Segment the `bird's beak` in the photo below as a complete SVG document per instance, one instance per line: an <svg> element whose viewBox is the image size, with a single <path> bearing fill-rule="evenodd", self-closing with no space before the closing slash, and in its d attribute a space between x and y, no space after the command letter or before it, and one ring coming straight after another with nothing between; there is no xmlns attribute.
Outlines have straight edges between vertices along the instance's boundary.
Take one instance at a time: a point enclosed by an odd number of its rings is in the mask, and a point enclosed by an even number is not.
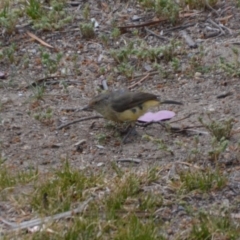
<svg viewBox="0 0 240 240"><path fill-rule="evenodd" d="M166 100L159 102L162 104L170 104L183 105L183 103L171 100Z"/></svg>

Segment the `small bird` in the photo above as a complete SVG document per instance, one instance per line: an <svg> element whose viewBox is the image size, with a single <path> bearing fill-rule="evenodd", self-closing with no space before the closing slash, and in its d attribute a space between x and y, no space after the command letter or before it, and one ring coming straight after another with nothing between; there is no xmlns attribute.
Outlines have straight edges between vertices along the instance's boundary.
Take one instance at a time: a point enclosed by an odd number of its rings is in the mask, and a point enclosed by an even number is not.
<svg viewBox="0 0 240 240"><path fill-rule="evenodd" d="M101 114L104 118L112 121L121 123L125 122L134 123L138 120L138 118L145 114L149 109L149 108L157 106L161 104L175 104L182 105L182 103L177 101L167 100L161 101L157 95L149 93L143 92L131 92L124 89L120 89L120 90L102 93L94 97L86 107L81 110L94 110Z"/></svg>
<svg viewBox="0 0 240 240"><path fill-rule="evenodd" d="M161 101L158 96L150 93L142 92L131 92L124 89L102 93L94 97L87 106L81 110L94 110L101 114L104 118L115 122L122 123L126 122L130 124L128 131L126 135L123 139L123 144L128 137L135 129L135 123L138 119L140 117L146 113L149 109L149 108L157 106L161 104L173 104L182 105L182 103L177 101L167 100Z"/></svg>

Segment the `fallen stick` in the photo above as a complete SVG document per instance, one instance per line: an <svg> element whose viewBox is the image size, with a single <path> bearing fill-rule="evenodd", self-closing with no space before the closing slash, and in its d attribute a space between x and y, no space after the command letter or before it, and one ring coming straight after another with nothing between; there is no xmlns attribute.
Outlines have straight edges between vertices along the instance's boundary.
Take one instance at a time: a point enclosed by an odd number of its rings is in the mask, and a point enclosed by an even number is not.
<svg viewBox="0 0 240 240"><path fill-rule="evenodd" d="M58 127L57 126L57 130L59 130L70 125L80 122L92 119L104 118L101 116L91 116L93 117L88 117L79 119L69 122L65 124L63 124Z"/></svg>
<svg viewBox="0 0 240 240"><path fill-rule="evenodd" d="M94 200L93 199L91 196L90 198L83 202L78 208L65 212L57 214L43 218L39 218L27 221L20 223L10 222L1 217L0 216L0 221L1 221L7 225L12 227L11 231L12 230L19 230L32 227L37 225L45 223L50 221L57 220L63 218L68 218L74 215L75 214L83 212L83 211L90 201Z"/></svg>

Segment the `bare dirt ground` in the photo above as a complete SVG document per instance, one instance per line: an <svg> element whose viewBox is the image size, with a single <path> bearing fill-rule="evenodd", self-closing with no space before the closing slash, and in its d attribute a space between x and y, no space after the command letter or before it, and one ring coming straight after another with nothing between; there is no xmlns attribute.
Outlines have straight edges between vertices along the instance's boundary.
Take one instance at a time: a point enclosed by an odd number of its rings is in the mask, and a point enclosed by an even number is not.
<svg viewBox="0 0 240 240"><path fill-rule="evenodd" d="M9 35L2 30L0 52L14 44L11 62L9 55L2 56L0 70L5 75L0 81L0 121L1 158L5 164L13 169L21 169L38 168L40 173L46 173L60 167L66 158L75 169L84 169L88 167L111 174L111 164L116 161L125 171L135 168L138 172L153 166L158 166L162 169L162 177L167 181L175 176L178 169L194 166L201 168L215 167L217 165L228 178L227 186L220 191L213 191L207 198L200 194L193 195L186 201L197 209L217 209L226 206L231 209L231 213L238 213L240 198L239 170L240 154L239 140L240 132L240 83L237 74L229 75L220 65L220 57L224 57L227 63L237 60L231 48L239 49L239 10L232 1L221 2L214 8L219 10L219 16L211 9L183 12L176 26L165 20L153 26L146 26L157 34L163 33L164 41L146 31L143 27L137 28L138 33L133 35L134 27L116 38L112 38L113 21L116 26L136 25L152 21L157 19L153 11L147 11L134 1L116 1L114 7L112 3L90 1L90 18L95 18L98 24L95 38L84 40L78 25L85 20L82 15L83 3L75 5L67 4L67 11L75 16L73 21L59 30L50 31L34 30L31 26L17 28L16 32ZM107 80L110 89L128 87L144 78L148 74L150 75L145 80L134 86L131 90L155 93L165 99L177 100L183 102L184 106L161 106L160 109L168 109L175 112L176 116L168 122L172 127L179 127L180 132L172 132L158 124L153 124L146 127L137 127L138 135L130 139L127 144L121 145L121 139L113 127L109 126L105 119L95 119L76 123L62 129L57 128L62 124L82 118L96 115L96 113L73 111L86 105L91 98L98 93L102 80ZM135 48L139 49L138 39L145 41L147 47L163 46L173 41L181 42L174 55L179 61L179 68L175 72L170 64L160 58L155 60L162 66L162 71L154 69L151 61L132 59L130 63L134 68L132 77L127 77L116 69L118 65L110 53L111 49L117 50L133 42ZM213 150L212 137L199 121L199 116L206 122L210 122L208 114L217 121L233 118L234 124L227 148L219 157L217 163L209 159L209 151ZM221 28L222 33L211 37L206 36L206 29L220 31L217 27L208 22L209 19L225 27ZM180 32L184 29L199 47L191 49ZM177 206L171 206L168 212L161 212L167 219L178 218ZM26 32L30 32L55 48L49 48L34 40ZM162 182L159 190L163 196L170 196L169 189ZM57 69L50 74L49 67L51 58ZM51 56L46 66L43 61L43 52ZM128 159L139 159L139 164L121 161ZM177 220L173 226L180 230L182 222ZM105 34L108 39L107 45L102 41L101 34ZM42 90L41 85L45 86L42 97L37 98ZM56 57L61 53L61 60L56 63ZM190 131L180 131L187 127L191 127ZM134 16L140 17L138 21L133 21ZM169 239L174 236L173 232L169 232ZM189 22L193 25L184 28ZM223 93L231 94L221 97ZM143 138L143 134L151 137Z"/></svg>

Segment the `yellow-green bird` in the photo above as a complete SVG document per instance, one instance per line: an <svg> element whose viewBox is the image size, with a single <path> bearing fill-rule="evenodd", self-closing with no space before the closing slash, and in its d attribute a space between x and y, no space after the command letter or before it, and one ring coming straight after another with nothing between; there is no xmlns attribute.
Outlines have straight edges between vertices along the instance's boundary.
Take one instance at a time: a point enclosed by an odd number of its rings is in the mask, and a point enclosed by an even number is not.
<svg viewBox="0 0 240 240"><path fill-rule="evenodd" d="M161 104L173 104L182 105L182 103L177 101L169 100L160 100L159 96L150 93L142 92L131 92L122 88L121 90L105 92L98 95L94 97L90 102L87 107L83 108L83 110L94 110L101 114L104 118L116 122L125 122L134 123L152 107L158 106Z"/></svg>

